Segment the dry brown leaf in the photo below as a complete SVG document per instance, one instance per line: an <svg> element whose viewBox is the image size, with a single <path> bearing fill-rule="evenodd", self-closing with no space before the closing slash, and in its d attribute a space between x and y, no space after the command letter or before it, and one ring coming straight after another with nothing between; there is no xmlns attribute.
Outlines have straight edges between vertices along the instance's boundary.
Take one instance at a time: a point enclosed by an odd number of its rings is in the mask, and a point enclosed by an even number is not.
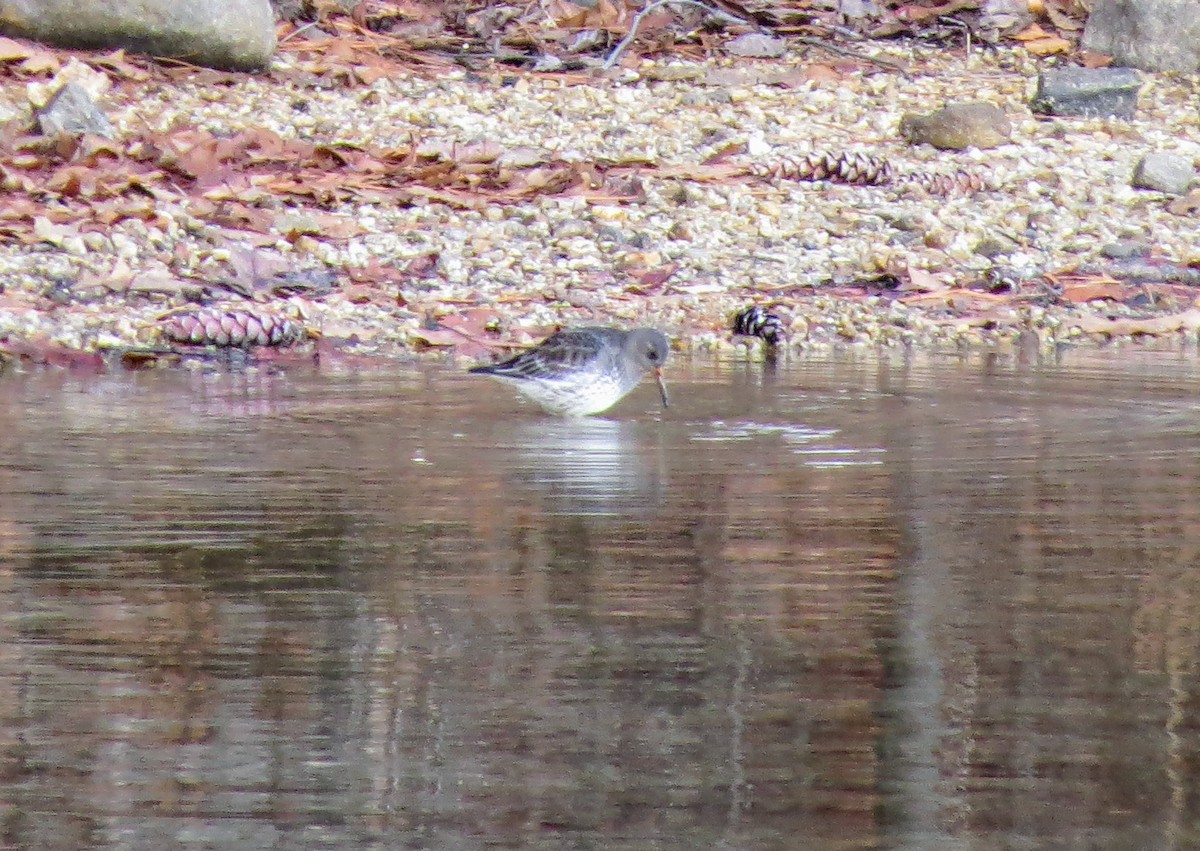
<svg viewBox="0 0 1200 851"><path fill-rule="evenodd" d="M584 6L573 3L568 0L552 0L544 7L549 20L553 22L556 27L573 29L584 27L588 10Z"/></svg>
<svg viewBox="0 0 1200 851"><path fill-rule="evenodd" d="M1200 189L1192 191L1186 195L1172 200L1166 205L1166 209L1174 215L1191 215L1200 209Z"/></svg>
<svg viewBox="0 0 1200 851"><path fill-rule="evenodd" d="M1074 32L1083 29L1084 21L1082 17L1073 14L1062 6L1057 0L1048 0L1045 4L1045 14L1059 31Z"/></svg>
<svg viewBox="0 0 1200 851"><path fill-rule="evenodd" d="M369 63L359 64L354 66L354 75L362 85L369 86L381 79L384 79L390 76L390 70L385 67Z"/></svg>
<svg viewBox="0 0 1200 851"><path fill-rule="evenodd" d="M1028 41L1024 43L1024 48L1033 55L1042 57L1052 55L1069 53L1073 48L1072 43L1062 37L1053 36L1045 38Z"/></svg>
<svg viewBox="0 0 1200 851"><path fill-rule="evenodd" d="M196 284L187 282L164 270L151 270L134 276L130 279L126 288L130 292L151 294L159 294L171 296L179 294L187 290L197 290Z"/></svg>
<svg viewBox="0 0 1200 851"><path fill-rule="evenodd" d="M602 29L607 31L624 33L628 31L626 10L623 0L618 0L620 6L608 0L597 0L596 4L587 11L584 22L584 27L588 29Z"/></svg>
<svg viewBox="0 0 1200 851"><path fill-rule="evenodd" d="M377 287L360 284L352 284L343 290L343 299L352 304L372 304L382 308L389 309L395 306L395 298L391 294L381 290Z"/></svg>
<svg viewBox="0 0 1200 851"><path fill-rule="evenodd" d="M846 75L839 71L831 65L820 63L814 63L803 67L802 76L805 81L821 84L834 84L841 83Z"/></svg>
<svg viewBox="0 0 1200 851"><path fill-rule="evenodd" d="M1033 41L1050 37L1050 33L1046 32L1039 24L1033 23L1021 31L1010 36L1014 40L1025 42L1029 41Z"/></svg>
<svg viewBox="0 0 1200 851"><path fill-rule="evenodd" d="M1063 289L1061 297L1064 301L1073 304L1081 304L1096 300L1109 300L1120 301L1124 296L1124 288L1119 284L1112 281L1098 281L1067 285Z"/></svg>
<svg viewBox="0 0 1200 851"><path fill-rule="evenodd" d="M318 235L324 239L347 240L370 232L358 222L347 217L328 214L315 214L311 217L317 220L319 227Z"/></svg>
<svg viewBox="0 0 1200 851"><path fill-rule="evenodd" d="M410 260L403 269L402 273L406 278L415 279L429 279L438 277L438 265L440 258L440 252L427 252Z"/></svg>
<svg viewBox="0 0 1200 851"><path fill-rule="evenodd" d="M442 317L440 321L441 326L457 332L468 338L476 338L487 334L489 328L497 319L496 310L489 308L481 307L467 309L448 316Z"/></svg>
<svg viewBox="0 0 1200 851"><path fill-rule="evenodd" d="M150 73L143 68L129 62L123 49L119 49L90 60L91 64L99 66L111 72L120 78L132 81L139 82L150 79Z"/></svg>
<svg viewBox="0 0 1200 851"><path fill-rule="evenodd" d="M647 270L633 275L639 285L647 289L653 289L660 286L672 277L680 268L679 264L670 264L656 268Z"/></svg>
<svg viewBox="0 0 1200 851"><path fill-rule="evenodd" d="M1113 56L1088 50L1082 50L1080 53L1080 58L1084 67L1091 68L1098 68L1107 67L1111 65L1113 61Z"/></svg>
<svg viewBox="0 0 1200 851"><path fill-rule="evenodd" d="M464 338L462 334L456 331L440 327L435 329L428 329L422 328L414 331L412 335L415 340L429 347L451 347L456 346L464 342Z"/></svg>
<svg viewBox="0 0 1200 851"><path fill-rule="evenodd" d="M948 290L947 286L942 281L940 276L926 270L909 266L906 270L907 280L896 289L901 291L929 293Z"/></svg>

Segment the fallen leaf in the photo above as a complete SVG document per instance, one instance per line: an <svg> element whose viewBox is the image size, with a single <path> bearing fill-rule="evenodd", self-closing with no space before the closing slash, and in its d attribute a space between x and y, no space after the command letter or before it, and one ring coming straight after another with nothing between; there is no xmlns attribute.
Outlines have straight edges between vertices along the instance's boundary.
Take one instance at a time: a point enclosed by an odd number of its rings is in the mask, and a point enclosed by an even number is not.
<svg viewBox="0 0 1200 851"><path fill-rule="evenodd" d="M679 264L669 264L658 268L652 269L633 275L640 286L648 289L652 289L661 285L671 278L680 268Z"/></svg>
<svg viewBox="0 0 1200 851"><path fill-rule="evenodd" d="M1166 205L1166 209L1171 213L1175 215L1190 215L1200 209L1200 190L1194 190L1184 196L1174 199Z"/></svg>
<svg viewBox="0 0 1200 851"><path fill-rule="evenodd" d="M452 347L464 343L464 336L458 332L444 328L429 329L421 328L412 333L412 338L428 347Z"/></svg>
<svg viewBox="0 0 1200 851"><path fill-rule="evenodd" d="M1024 42L1029 41L1033 41L1050 37L1050 34L1045 31L1039 24L1033 23L1021 31L1011 36L1012 39Z"/></svg>
<svg viewBox="0 0 1200 851"><path fill-rule="evenodd" d="M948 290L946 286L937 274L919 268L910 267L906 269L907 280L896 289L903 292L934 292Z"/></svg>
<svg viewBox="0 0 1200 851"><path fill-rule="evenodd" d="M145 70L129 62L123 49L119 49L110 53L90 59L90 63L106 69L124 79L139 82L147 80L152 76Z"/></svg>
<svg viewBox="0 0 1200 851"><path fill-rule="evenodd" d="M438 265L440 258L440 252L433 251L419 255L408 262L402 270L404 276L411 279L425 279L436 278L439 274Z"/></svg>
<svg viewBox="0 0 1200 851"><path fill-rule="evenodd" d="M1079 16L1073 15L1054 0L1050 0L1045 5L1045 14L1059 31L1074 32L1083 29L1084 22Z"/></svg>
<svg viewBox="0 0 1200 851"><path fill-rule="evenodd" d="M370 304L384 308L391 308L396 302L392 295L374 286L359 284L353 284L343 289L342 297L350 304Z"/></svg>
<svg viewBox="0 0 1200 851"><path fill-rule="evenodd" d="M1120 301L1124 294L1122 286L1113 282L1096 282L1075 284L1064 287L1061 297L1066 302L1077 305L1096 300L1109 300Z"/></svg>
<svg viewBox="0 0 1200 851"><path fill-rule="evenodd" d="M1025 42L1024 47L1027 51L1036 56L1045 56L1068 53L1072 50L1072 43L1061 37L1054 36Z"/></svg>
<svg viewBox="0 0 1200 851"><path fill-rule="evenodd" d="M844 79L845 75L832 66L824 63L814 63L804 67L802 73L803 79L814 83L823 84L834 84L839 83Z"/></svg>
<svg viewBox="0 0 1200 851"><path fill-rule="evenodd" d="M1087 68L1101 68L1110 66L1113 61L1113 56L1088 50L1084 50L1080 52L1080 58L1083 66Z"/></svg>
<svg viewBox="0 0 1200 851"><path fill-rule="evenodd" d="M150 294L158 294L171 296L181 294L186 291L199 289L196 284L186 282L165 270L152 270L133 276L126 289L131 292Z"/></svg>

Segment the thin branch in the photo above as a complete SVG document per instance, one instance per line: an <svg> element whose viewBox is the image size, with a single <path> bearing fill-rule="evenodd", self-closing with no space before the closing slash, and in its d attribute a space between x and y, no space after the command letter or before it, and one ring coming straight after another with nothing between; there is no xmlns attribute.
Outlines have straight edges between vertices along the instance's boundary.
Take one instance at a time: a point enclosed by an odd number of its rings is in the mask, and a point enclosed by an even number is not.
<svg viewBox="0 0 1200 851"><path fill-rule="evenodd" d="M636 37L640 26L645 16L666 5L673 4L696 7L702 9L711 15L728 23L734 23L753 26L751 22L725 12L699 0L655 0L640 11L635 17L628 32L614 48L602 66L606 70L611 69L619 59L621 55L629 45Z"/></svg>
<svg viewBox="0 0 1200 851"><path fill-rule="evenodd" d="M321 22L319 21L313 21L294 30L278 40L280 44L298 36L302 33L314 27L318 26Z"/></svg>
<svg viewBox="0 0 1200 851"><path fill-rule="evenodd" d="M806 30L822 30L833 35L837 35L852 41L864 41L865 37L859 32L850 28L818 21L808 21L802 26L783 28L777 28L777 32L784 34L799 32Z"/></svg>
<svg viewBox="0 0 1200 851"><path fill-rule="evenodd" d="M803 44L826 50L832 53L855 59L891 70L908 78L908 71L901 65L892 61L869 56L853 50L835 45L818 38L798 37L795 40Z"/></svg>

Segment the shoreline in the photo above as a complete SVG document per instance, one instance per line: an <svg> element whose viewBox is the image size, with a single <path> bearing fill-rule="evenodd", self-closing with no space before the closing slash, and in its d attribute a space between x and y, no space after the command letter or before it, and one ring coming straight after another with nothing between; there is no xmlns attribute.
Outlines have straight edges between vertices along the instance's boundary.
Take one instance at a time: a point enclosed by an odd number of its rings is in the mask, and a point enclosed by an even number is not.
<svg viewBox="0 0 1200 851"><path fill-rule="evenodd" d="M48 220L0 244L0 351L19 359L37 351L112 352L161 346L162 316L207 309L235 309L291 318L320 333L326 350L385 360L444 354L452 346L465 362L534 342L557 327L580 324L651 325L669 334L679 352L760 357L730 335L734 313L757 303L778 313L793 346L877 345L956 350L1096 346L1141 337L1193 346L1200 324L1194 286L1103 278L1122 244L1175 270L1200 266L1194 216L1167 213L1169 197L1128 186L1135 159L1149 150L1176 150L1200 159L1199 80L1146 74L1138 120L1040 118L1025 105L1039 62L1006 49L960 58L876 44L882 56L921 62L911 80L864 65L829 83L758 84L728 72L767 63L646 61L608 77L581 82L578 75L476 74L457 69L378 80L368 86L328 89L313 84L296 58L283 52L270 75L216 84L183 80L123 81L105 99L120 144L245 133L349 150L398 151L465 173L515 174L528 185L539 173L565 168L583 182L559 192L400 188L393 193L358 186L354 169L330 170L328 190L283 183L288 174L229 174L197 187L154 186L148 210L107 224L74 216L73 204L47 199ZM886 187L726 178L709 164L731 149L743 163L802 150L873 151L910 166L987 169L999 190L947 199ZM967 99L997 103L1012 117L1013 141L992 150L954 153L909 147L896 138L900 116ZM769 64L799 73L814 64L798 52ZM4 79L0 94L11 110L23 96L13 79Z"/></svg>

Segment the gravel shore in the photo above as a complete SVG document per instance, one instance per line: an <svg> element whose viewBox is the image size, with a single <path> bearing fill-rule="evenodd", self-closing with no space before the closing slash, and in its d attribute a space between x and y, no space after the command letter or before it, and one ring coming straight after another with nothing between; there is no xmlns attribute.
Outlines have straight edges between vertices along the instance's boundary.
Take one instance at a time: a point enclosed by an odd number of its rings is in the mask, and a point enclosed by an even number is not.
<svg viewBox="0 0 1200 851"><path fill-rule="evenodd" d="M157 198L157 216L26 245L11 239L0 248L0 348L33 341L79 351L118 350L147 343L163 314L217 296L143 285L156 275L203 282L239 256L267 258L278 268L329 278L331 290L264 301L255 307L298 316L346 352L395 357L448 348L433 320L484 330L496 342L523 343L560 324L647 324L666 330L681 351L719 350L754 357L762 345L730 336L731 315L750 304L768 305L782 318L793 346L907 345L929 347L1089 344L1110 340L1104 322L1159 316L1162 338L1195 343L1196 328L1187 299L1063 301L1041 276L1102 268L1124 245L1179 268L1200 266L1197 213L1172 214L1166 196L1129 186L1135 163L1148 151L1171 151L1200 162L1200 80L1146 74L1136 121L1035 117L1027 106L1040 65L1019 51L989 50L958 59L938 50L888 45L877 54L912 69L910 77L864 64L829 81L798 76L819 56L798 54L773 63L650 61L601 77L451 70L384 78L360 87L314 86L281 55L271 80L249 76L219 83L123 82L104 103L119 136L188 126L223 135L263 126L285 137L386 149L413 144L452 155L472 145L496 145L514 163L542 161L647 163L634 200L546 194L468 208L417 198L404 205L385 198L293 208L294 200L274 202L277 212L352 223L348 238L310 232L257 236L196 217L189 194ZM732 147L744 163L812 150L868 151L908 168L966 168L987 173L995 191L946 199L891 187L672 177L671 167L696 167ZM990 150L951 153L907 146L896 133L902 114L975 99L999 105L1013 121L1012 142ZM0 86L0 109L28 113L22 85L8 78ZM355 285L356 268L396 271ZM788 85L757 84L768 67ZM1141 325L1113 325L1117 337ZM228 293L231 307L249 303Z"/></svg>

